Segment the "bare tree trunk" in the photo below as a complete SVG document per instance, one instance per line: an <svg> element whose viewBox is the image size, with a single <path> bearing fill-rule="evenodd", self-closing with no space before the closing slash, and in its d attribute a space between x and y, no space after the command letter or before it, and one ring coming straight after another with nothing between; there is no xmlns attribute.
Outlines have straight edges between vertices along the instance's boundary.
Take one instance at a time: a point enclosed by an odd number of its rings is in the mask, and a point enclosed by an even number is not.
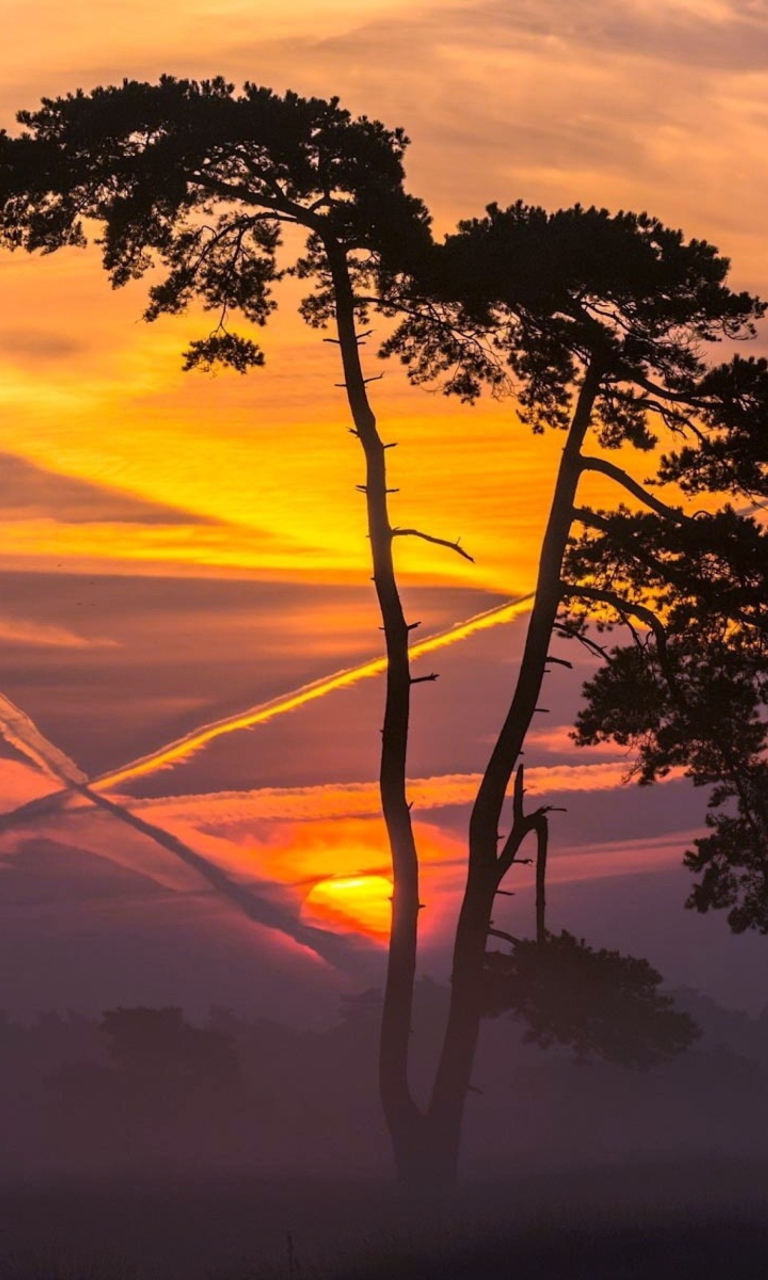
<svg viewBox="0 0 768 1280"><path fill-rule="evenodd" d="M587 369L561 460L539 566L536 595L514 697L482 781L471 817L468 876L455 938L449 1016L427 1114L417 1106L410 1088L408 1066L416 966L419 903L418 860L406 791L406 767L410 705L409 633L398 591L392 553L394 533L388 515L385 447L367 396L356 331L354 298L345 253L335 243L326 244L335 293L337 330L349 406L366 461L365 491L374 580L384 629L387 658L386 694L380 769L381 803L391 851L394 883L391 932L380 1042L380 1095L400 1183L423 1192L445 1189L456 1181L462 1124L481 1023L480 991L493 906L499 884L524 836L531 830L518 816L505 846L509 857L498 857L498 827L507 788L536 708L561 595L560 572L573 517L574 500L581 470L581 451L602 374L595 361ZM542 930L543 894L536 922Z"/></svg>
<svg viewBox="0 0 768 1280"><path fill-rule="evenodd" d="M525 834L531 829L518 816L504 848L512 851L510 858L499 857L499 824L506 791L537 706L561 595L562 563L572 523L575 496L581 469L581 451L600 383L601 371L594 360L586 372L561 460L540 559L535 599L513 700L484 775L471 816L468 876L457 928L453 960L451 998L447 1026L428 1113L433 1142L440 1155L440 1177L449 1183L456 1180L462 1123L482 1017L480 996L486 946L496 892ZM543 929L543 894L536 921Z"/></svg>
<svg viewBox="0 0 768 1280"><path fill-rule="evenodd" d="M332 243L326 245L335 290L337 331L343 366L347 399L366 460L365 491L374 582L383 623L387 660L385 706L380 763L380 796L390 845L394 881L391 930L380 1044L380 1095L400 1180L407 1180L421 1141L424 1117L413 1098L408 1077L409 1051L416 966L419 901L418 861L406 789L406 771L411 685L409 658L409 629L402 610L393 563L393 532L388 515L386 467L386 453L367 394L356 331L353 293L344 251Z"/></svg>
<svg viewBox="0 0 768 1280"><path fill-rule="evenodd" d="M601 366L593 360L585 375L562 456L540 558L535 599L531 614L525 646L512 703L493 750L476 798L470 822L470 867L475 861L485 866L496 859L498 828L507 787L519 757L538 702L555 621L561 601L561 578L562 564L573 519L574 501L582 468L581 451L601 379Z"/></svg>

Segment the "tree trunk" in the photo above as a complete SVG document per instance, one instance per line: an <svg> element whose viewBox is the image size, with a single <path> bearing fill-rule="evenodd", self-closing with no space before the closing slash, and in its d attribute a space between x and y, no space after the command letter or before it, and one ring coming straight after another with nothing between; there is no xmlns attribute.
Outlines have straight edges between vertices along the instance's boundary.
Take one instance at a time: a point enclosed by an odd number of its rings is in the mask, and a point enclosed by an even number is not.
<svg viewBox="0 0 768 1280"><path fill-rule="evenodd" d="M581 452L602 375L602 366L594 358L586 371L561 459L540 558L534 604L531 613L524 651L513 698L478 791L470 822L470 864L490 865L496 860L498 828L507 787L518 760L538 702L557 613L561 602L561 576L563 560L573 520L574 501L582 466Z"/></svg>
<svg viewBox="0 0 768 1280"><path fill-rule="evenodd" d="M466 1098L471 1086L471 1078L479 1036L482 1013L481 988L487 940L494 900L499 878L494 868L470 869L456 932L448 1018L428 1111L428 1117L432 1139L440 1153L442 1182L450 1186L457 1181L460 1144Z"/></svg>
<svg viewBox="0 0 768 1280"><path fill-rule="evenodd" d="M581 450L602 374L594 361L586 371L561 461L540 561L536 594L514 697L479 789L471 819L468 876L455 938L450 1006L443 1044L427 1114L415 1104L408 1077L409 1051L416 970L419 902L418 861L406 792L406 766L410 705L409 633L398 592L392 554L393 532L388 515L385 449L367 395L356 332L354 299L345 252L335 243L325 243L335 291L336 321L348 402L366 460L365 490L374 581L383 624L387 658L386 693L380 769L381 803L391 851L394 883L391 932L381 1031L379 1082L384 1116L393 1147L398 1181L411 1192L440 1194L456 1183L462 1126L482 1017L481 987L488 934L496 891L507 868L498 857L498 826L507 787L535 711L561 595L561 568L572 521L575 494L581 469Z"/></svg>
<svg viewBox="0 0 768 1280"><path fill-rule="evenodd" d="M406 761L408 741L411 685L409 658L409 629L402 610L393 563L393 533L388 514L386 467L386 452L367 395L356 332L354 300L345 252L334 243L325 243L334 286L337 329L349 406L366 461L365 493L374 582L383 624L387 659L385 707L381 749L379 785L383 815L388 834L393 870L392 919L379 1054L379 1086L384 1116L393 1146L399 1179L407 1181L422 1135L424 1118L410 1091L408 1068L416 964L419 903L418 860L406 791Z"/></svg>
<svg viewBox="0 0 768 1280"><path fill-rule="evenodd" d="M448 1183L456 1181L462 1123L481 1022L481 987L487 941L496 891L508 867L498 857L499 822L506 792L538 702L561 593L560 581L563 559L573 519L573 508L581 467L581 451L602 375L595 361L586 372L563 453L542 548L535 597L522 661L512 703L480 786L471 817L468 875L456 932L448 1022L428 1114L430 1137L443 1162L441 1177Z"/></svg>

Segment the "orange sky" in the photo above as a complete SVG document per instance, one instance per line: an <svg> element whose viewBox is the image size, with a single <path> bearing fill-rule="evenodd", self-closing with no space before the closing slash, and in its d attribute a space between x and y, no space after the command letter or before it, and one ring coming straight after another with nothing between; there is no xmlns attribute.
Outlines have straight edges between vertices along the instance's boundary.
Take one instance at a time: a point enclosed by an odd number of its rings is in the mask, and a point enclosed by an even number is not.
<svg viewBox="0 0 768 1280"><path fill-rule="evenodd" d="M339 93L345 104L407 128L414 140L408 159L409 184L430 204L440 229L480 210L488 199L595 203L649 209L690 232L709 236L735 258L734 282L757 289L768 282L762 240L768 178L754 160L764 150L766 73L753 49L761 18L755 6L723 3L621 3L610 8L561 0L405 5L397 2L260 5L233 0L165 6L53 2L34 9L15 4L1 55L0 117L11 127L15 108L34 105L40 96L131 75L224 73L302 92ZM361 467L346 422L332 350L303 328L294 313L296 288L285 288L282 312L264 337L269 366L247 377L182 375L179 352L208 320L194 315L145 327L139 320L145 283L112 295L93 253L70 251L42 261L6 256L1 265L6 319L0 329L2 447L47 467L212 519L208 527L136 525L127 537L118 522L72 523L36 513L1 529L0 564L48 566L63 560L90 571L135 563L168 571L242 572L330 580L356 577L365 569L362 505L353 492ZM385 436L402 441L392 466L401 492L392 507L401 524L418 520L442 536L461 536L476 558L475 567L420 544L399 547L404 571L516 595L529 588L557 440L531 441L515 424L511 405L483 405L471 411L410 388L393 366L374 394Z"/></svg>
<svg viewBox="0 0 768 1280"><path fill-rule="evenodd" d="M380 642L370 601L359 452L349 433L333 350L295 317L296 286L282 288L280 313L260 338L268 366L247 376L181 374L181 350L210 325L201 314L141 323L146 281L112 293L93 249L40 258L0 257L0 568L14 588L0 617L1 690L30 712L46 734L92 775L121 770L214 722L240 722L248 709L287 699L293 711L251 738L240 730L152 783L141 804L234 866L252 846L256 871L286 885L296 875L275 865L290 854L321 876L354 878L381 845L356 786L370 806L380 685L333 684L333 675L375 658ZM733 285L768 294L763 219L768 200L768 70L764 5L746 0L635 0L458 0L438 3L197 0L105 4L43 0L37 6L7 2L0 60L0 124L13 129L14 112L50 95L133 76L218 74L329 97L409 131L408 185L428 202L440 232L494 200L645 209L719 245L733 260ZM398 559L430 632L438 631L530 592L560 437L531 438L508 403L484 402L472 410L408 386L396 366L372 390L384 438L401 445L392 456L393 520L463 541L475 565L424 543L400 540ZM421 798L441 822L424 839L434 865L460 841L451 805L469 794L509 689L524 620L498 634L479 633L440 657L442 710L416 725L414 777L430 780ZM565 735L575 701L573 677L531 757L543 783L570 793L584 764ZM684 846L683 835L699 824L702 807L664 799L649 822L646 848L660 866ZM609 817L625 805L620 756L591 762L583 785L601 792ZM584 875L597 874L611 849L574 802ZM240 829L231 848L220 808L234 788L243 797L246 824L262 823L251 847ZM332 824L362 824L366 837L334 861L326 837ZM27 773L7 764L7 795L21 801L36 790ZM288 821L299 790L303 806L317 804L315 836ZM296 691L332 678L320 705L290 702ZM151 586L158 576L187 582L183 590ZM443 886L450 904L461 878L454 869ZM454 734L457 760L439 753ZM644 829L615 840L623 851ZM642 478L643 462L622 458ZM369 372L379 372L372 345Z"/></svg>

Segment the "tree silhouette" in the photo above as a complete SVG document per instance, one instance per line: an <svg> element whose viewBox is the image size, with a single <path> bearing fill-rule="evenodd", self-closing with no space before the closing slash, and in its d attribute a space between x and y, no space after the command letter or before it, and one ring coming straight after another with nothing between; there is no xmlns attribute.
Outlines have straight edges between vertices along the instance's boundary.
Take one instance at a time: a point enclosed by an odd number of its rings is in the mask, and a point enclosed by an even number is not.
<svg viewBox="0 0 768 1280"><path fill-rule="evenodd" d="M677 766L698 785L709 787L707 824L711 831L685 854L685 865L701 876L685 904L700 911L726 909L732 930L768 932L768 786L766 695L768 688L768 536L765 525L749 514L760 511L768 488L768 361L737 356L731 363L714 369L702 380L705 390L720 397L720 413L707 419L707 430L661 459L658 481L676 483L690 495L742 494L750 506L738 512L726 506L671 525L650 512L643 515L591 513L592 524L569 554L575 570L600 582L621 580L624 593L646 596L661 624L642 646L616 647L606 654L606 664L585 687L586 706L578 718L576 740L584 745L613 738L633 750L638 780L651 783Z"/></svg>
<svg viewBox="0 0 768 1280"><path fill-rule="evenodd" d="M657 553L652 571L625 539L637 522L626 516L619 517L612 562L625 581L625 589L655 594L664 625L644 643L612 647L597 675L584 686L586 703L577 720L576 741L583 745L612 739L632 749L638 781L649 784L678 767L699 786L708 786L707 836L696 840L683 861L700 876L686 904L700 911L727 909L729 925L736 933L751 929L768 933L768 781L766 697L768 690L768 584L765 579L767 533L753 521L728 511L722 517L702 515L666 555ZM608 570L603 536L584 537L572 556L602 575ZM660 531L643 529L645 542Z"/></svg>
<svg viewBox="0 0 768 1280"><path fill-rule="evenodd" d="M55 1097L55 1109L68 1145L73 1138L87 1152L101 1151L102 1159L136 1159L146 1162L157 1157L182 1159L194 1152L207 1127L225 1124L230 1110L243 1102L240 1067L232 1038L219 1030L194 1026L186 1020L180 1008L136 1008L105 1010L97 1026L106 1047L107 1062L70 1061L50 1076L47 1082Z"/></svg>
<svg viewBox="0 0 768 1280"><path fill-rule="evenodd" d="M654 447L654 426L715 441L735 427L722 408L728 399L699 350L720 336L750 336L763 304L724 285L728 263L705 241L688 241L649 217L576 208L552 215L520 204L466 224L442 246L432 246L425 208L402 190L405 135L325 102L246 85L240 96L222 78L199 83L164 76L157 85L131 83L44 101L40 111L21 113L23 135L0 144L1 228L6 245L45 252L85 242L84 219L99 223L104 264L115 287L161 265L164 277L150 288L146 319L181 311L197 300L218 315L215 328L186 352L185 368L227 364L240 372L264 362L254 339L228 329L231 311L263 326L274 308L273 287L285 273L313 281L301 312L312 326L334 325L352 423L366 458L365 493L373 568L388 661L379 785L394 869L392 929L382 1020L379 1087L399 1174L407 1182L437 1186L455 1178L463 1112L489 979L500 962L486 957L494 900L529 835L538 844L537 944L540 958L550 944L543 917L548 806L526 812L520 751L538 703L553 634L573 635L590 645L582 606L601 605L610 620L637 621L658 636L655 616L645 603L563 572L572 527L597 528L575 504L582 474L600 472L675 528L681 515L607 459L583 453L590 429L603 449ZM389 521L386 446L378 432L360 359L358 325L373 307L404 319L384 351L401 355L416 383L442 377L448 391L472 401L483 387L515 389L521 412L536 430L563 429L565 443L541 557L536 595L516 691L481 784L470 823L468 881L457 929L448 1025L430 1099L425 1109L416 1104L408 1074L419 911L418 862L405 783L410 704L409 633L398 592L392 551L396 536L417 536L464 553L457 545ZM280 256L283 223L304 231L305 251L285 267ZM515 775L510 831L500 838L506 792ZM660 1009L642 972L643 1007ZM608 960L620 977L631 969Z"/></svg>
<svg viewBox="0 0 768 1280"><path fill-rule="evenodd" d="M415 384L440 381L445 391L472 403L484 388L515 394L520 417L538 433L550 428L563 430L565 439L541 550L535 595L522 660L510 705L482 779L470 819L468 876L456 936L448 1026L428 1113L445 1166L454 1167L488 979L506 968L520 987L525 952L502 960L486 955L495 897L529 835L536 835L540 868L537 923L539 966L573 951L567 935L553 942L544 926L544 885L548 826L547 805L527 813L521 754L549 667L553 636L579 639L601 658L605 652L589 633L588 622L626 626L645 655L649 636L662 663L667 650L666 632L638 568L637 591L623 592L620 574L596 573L585 552L599 533L608 562L616 522L653 520L654 540L634 539L652 556L670 535L668 562L694 522L604 455L625 445L648 453L661 436L693 442L668 460L663 478L698 483L685 448L696 448L701 477L719 475L733 439L739 441L740 480L755 484L754 406L766 404L764 363L738 360L711 368L708 354L717 340L753 337L765 304L727 287L728 261L704 240L689 240L650 216L576 207L551 214L519 203L505 210L490 205L485 217L460 224L458 233L433 249L419 277L409 282L410 313L385 345L384 354L400 356ZM591 472L613 480L621 499L609 514L578 505L579 482ZM738 542L753 543L760 530L726 510L716 517ZM677 577L666 575L665 606L701 607ZM621 690L610 705L631 719L637 706L638 690ZM605 706L594 703L595 720L581 730L584 740L602 734ZM601 957L619 980L640 962ZM509 830L501 836L507 791L514 776ZM584 532L579 553L568 551L578 528ZM625 500L641 504L648 515L630 515ZM584 450L591 435L604 452L590 455ZM729 466L728 488L739 487ZM703 593L707 579L703 570L698 580ZM593 963L587 948L579 961ZM680 568L687 552L677 551Z"/></svg>
<svg viewBox="0 0 768 1280"><path fill-rule="evenodd" d="M335 100L305 99L246 84L240 96L222 78L198 82L163 76L157 85L135 82L44 100L40 111L19 113L24 130L18 138L3 136L0 144L1 232L6 245L44 253L85 243L84 219L100 225L103 263L115 288L159 265L164 277L150 288L146 320L181 312L195 300L218 315L213 332L190 345L185 358L186 369L223 363L240 372L263 363L263 354L251 337L228 329L229 313L238 312L255 326L265 325L274 308L273 287L287 273L312 282L313 289L300 308L311 326L334 325L353 428L365 455L365 494L374 581L383 623L387 668L380 774L381 800L394 869L391 941L381 1034L380 1093L401 1173L409 1167L419 1116L406 1081L419 905L417 857L405 784L411 686L409 634L394 573L394 538L413 535L466 554L458 545L411 528L394 528L389 518L386 449L377 428L360 359L358 322L388 297L404 269L413 271L431 241L425 206L404 192L402 159L407 137L363 116L354 120ZM284 224L304 232L304 252L285 267L278 258Z"/></svg>
<svg viewBox="0 0 768 1280"><path fill-rule="evenodd" d="M571 1046L580 1060L596 1058L628 1067L648 1068L673 1057L688 1047L698 1032L690 1016L675 1009L673 997L658 990L663 978L646 961L603 949L594 949L566 931L542 939L517 941L511 954L491 953L487 959L483 1012L490 1017L511 1010L527 1025L524 1041L547 1047L556 1044Z"/></svg>

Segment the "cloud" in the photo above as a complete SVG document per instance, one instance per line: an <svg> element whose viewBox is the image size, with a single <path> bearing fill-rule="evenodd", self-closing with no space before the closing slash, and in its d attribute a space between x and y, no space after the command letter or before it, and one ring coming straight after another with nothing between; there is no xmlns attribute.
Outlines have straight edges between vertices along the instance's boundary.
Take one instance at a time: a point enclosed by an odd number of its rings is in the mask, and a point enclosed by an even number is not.
<svg viewBox="0 0 768 1280"><path fill-rule="evenodd" d="M548 729L530 729L526 737L526 752L542 752L547 754L572 756L576 748L572 737L573 731L573 724L561 724ZM611 756L614 760L618 758L624 760L624 769L629 768L631 761L631 751L623 751L613 742L605 742L591 745L588 752L590 758L597 754Z"/></svg>
<svg viewBox="0 0 768 1280"><path fill-rule="evenodd" d="M252 874L247 885L224 869L233 862L225 846L223 858L213 858L195 848L194 831L190 842L162 828L115 801L94 795L84 787L76 766L46 740L28 718L0 696L0 717L5 738L50 776L67 779L77 794L72 799L85 801L86 807L68 815L68 830L80 838L74 848L74 868L64 868L66 878L77 865L79 855L95 853L99 859L132 870L137 860L136 842L150 841L154 847L149 867L160 862L160 876L151 871L143 873L154 884L163 884L163 868L169 856L213 889L216 895L252 922L291 939L331 964L354 968L357 954L333 933L299 919L298 904L290 894ZM46 836L58 845L59 830L49 831L46 824L48 813L44 804L34 808L38 818L36 839L20 841L11 829L10 847L5 850L16 856L46 843ZM124 828L131 830L135 839L126 846ZM220 846L214 846L214 854L221 854ZM235 871L243 868L235 861Z"/></svg>
<svg viewBox="0 0 768 1280"><path fill-rule="evenodd" d="M487 42L490 35L504 38L510 47L518 49L521 41L538 45L547 42L575 53L578 49L591 60L603 55L652 60L677 66L691 65L701 69L749 71L768 67L765 39L768 32L768 7L763 0L665 0L665 4L649 3L645 0L617 0L608 7L586 0L523 0L512 5L500 0L483 0L478 4L451 6L446 13L448 29L461 30L469 47Z"/></svg>
<svg viewBox="0 0 768 1280"><path fill-rule="evenodd" d="M176 817L190 824L200 823L215 830L260 821L310 821L357 817L373 817L381 814L378 784L370 782L300 787L271 788L249 791L224 791L198 795L125 800L137 811L153 815L160 821L172 822ZM527 769L525 774L526 794L539 797L554 793L610 791L620 788L627 781L627 764L623 760L593 764L540 766ZM473 803L481 780L479 772L415 779L408 781L408 795L415 813ZM682 775L677 771L662 781L675 781Z"/></svg>
<svg viewBox="0 0 768 1280"><path fill-rule="evenodd" d="M3 910L14 907L54 904L60 905L70 901L85 906L94 902L110 900L151 902L172 892L151 877L60 840L42 837L22 841L11 859L0 860L0 889Z"/></svg>
<svg viewBox="0 0 768 1280"><path fill-rule="evenodd" d="M0 760L0 795L3 812L21 806L50 794L50 779L40 769L22 761L2 756Z"/></svg>
<svg viewBox="0 0 768 1280"><path fill-rule="evenodd" d="M84 353L88 348L88 344L81 339L52 330L26 329L0 330L0 360L11 358L25 365L29 364L36 366L42 361L52 361L65 360Z"/></svg>
<svg viewBox="0 0 768 1280"><path fill-rule="evenodd" d="M119 647L119 642L111 638L83 636L60 626L45 624L29 619L11 617L7 616L0 618L0 641L34 647L85 650Z"/></svg>
<svg viewBox="0 0 768 1280"><path fill-rule="evenodd" d="M569 883L669 869L680 866L683 852L702 834L702 827L680 830L667 834L598 843L586 851L582 848L562 850L548 862L548 878L551 884Z"/></svg>
<svg viewBox="0 0 768 1280"><path fill-rule="evenodd" d="M414 143L406 164L415 190L426 196L442 229L492 199L505 203L519 197L548 204L591 203L646 208L701 235L759 236L768 183L753 159L766 148L765 75L768 70L768 8L763 0L618 0L610 6L587 0L469 0L465 3L416 5L393 20L384 14L324 37L314 27L286 42L247 35L223 50L225 64L250 75L257 61L272 80L308 92L341 92L347 105L405 126ZM762 270L757 241L750 246L755 270Z"/></svg>
<svg viewBox="0 0 768 1280"><path fill-rule="evenodd" d="M156 525L195 525L212 523L206 518L159 503L134 497L108 485L75 478L54 471L14 454L2 452L0 456L0 519L5 521L52 520L70 524L113 523Z"/></svg>

